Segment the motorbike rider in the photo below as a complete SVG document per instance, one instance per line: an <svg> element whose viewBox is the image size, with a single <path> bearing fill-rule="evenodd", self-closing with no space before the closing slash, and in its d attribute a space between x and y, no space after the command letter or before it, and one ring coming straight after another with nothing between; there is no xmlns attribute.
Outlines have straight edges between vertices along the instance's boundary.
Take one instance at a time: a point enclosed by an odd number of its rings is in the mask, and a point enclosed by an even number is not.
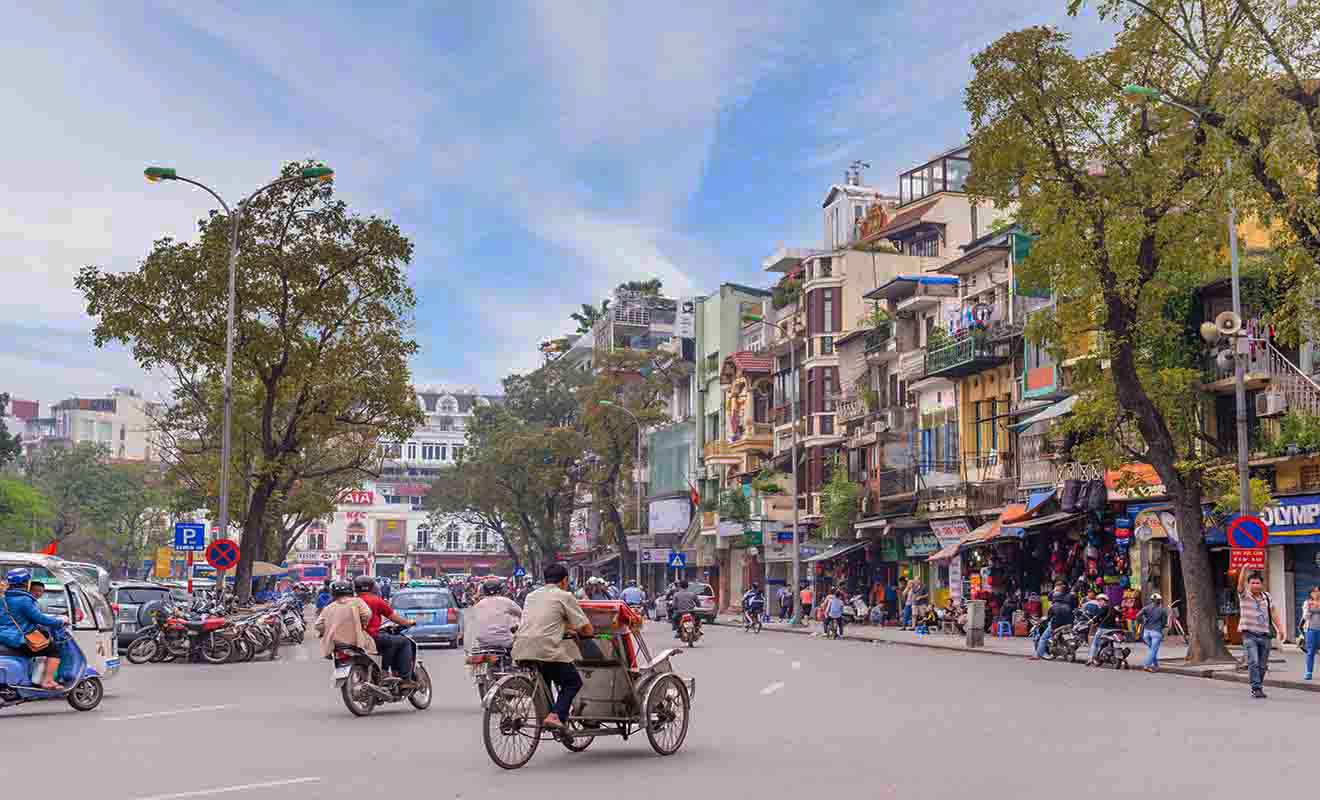
<svg viewBox="0 0 1320 800"><path fill-rule="evenodd" d="M314 624L314 629L321 638L321 655L325 658L332 658L335 644L346 644L357 647L370 654L377 653L375 641L366 633L366 626L372 618L371 608L362 600L354 596L353 585L346 580L334 580L325 590L332 598L319 614Z"/></svg>
<svg viewBox="0 0 1320 800"><path fill-rule="evenodd" d="M678 623L683 614L693 612L698 604L697 595L690 590L688 580L680 580L670 603L669 612L671 624L676 638L679 636ZM700 619L693 614L693 619L698 628L700 627Z"/></svg>
<svg viewBox="0 0 1320 800"><path fill-rule="evenodd" d="M1101 593L1095 598L1098 608L1090 617L1090 622L1096 626L1096 631L1092 639L1088 658L1087 666L1094 666L1104 637L1119 628L1119 619L1118 610L1112 607L1108 595Z"/></svg>
<svg viewBox="0 0 1320 800"><path fill-rule="evenodd" d="M1056 581L1053 593L1050 598L1050 606L1046 613L1046 625L1037 642L1033 660L1041 660L1048 650L1048 646L1054 632L1067 625L1073 624L1073 606L1074 598L1067 590L1066 584L1062 581Z"/></svg>
<svg viewBox="0 0 1320 800"><path fill-rule="evenodd" d="M372 614L365 630L376 644L381 656L382 666L392 668L401 681L401 689L413 688L412 668L414 660L414 645L410 639L400 635L380 632L381 623L386 619L405 628L413 627L416 623L401 616L384 600L376 594L376 581L369 576L363 575L354 579L354 588L359 598L371 609Z"/></svg>
<svg viewBox="0 0 1320 800"><path fill-rule="evenodd" d="M26 567L8 570L5 579L7 586L0 609L0 643L30 656L46 656L44 673L36 683L41 689L58 690L63 688L56 679L60 662L75 657L74 646L66 629L67 618L43 614L30 591L31 573ZM50 637L50 645L39 652L33 652L27 647L26 635L39 629Z"/></svg>
<svg viewBox="0 0 1320 800"><path fill-rule="evenodd" d="M326 579L323 583L316 599L316 607L319 612L331 603L334 598L332 591L332 583L330 579Z"/></svg>
<svg viewBox="0 0 1320 800"><path fill-rule="evenodd" d="M514 641L513 629L517 627L522 617L522 610L517 603L503 594L504 587L500 581L490 580L482 585L482 599L473 607L470 618L477 631L476 640L476 648L507 649L512 648Z"/></svg>
<svg viewBox="0 0 1320 800"><path fill-rule="evenodd" d="M636 580L629 580L625 588L620 595L620 599L626 604L630 606L640 606L645 604L645 594L637 585Z"/></svg>
<svg viewBox="0 0 1320 800"><path fill-rule="evenodd" d="M766 600L764 595L761 591L758 583L752 582L750 589L742 596L742 609L746 618L750 615L750 620L754 620L760 617L764 610Z"/></svg>

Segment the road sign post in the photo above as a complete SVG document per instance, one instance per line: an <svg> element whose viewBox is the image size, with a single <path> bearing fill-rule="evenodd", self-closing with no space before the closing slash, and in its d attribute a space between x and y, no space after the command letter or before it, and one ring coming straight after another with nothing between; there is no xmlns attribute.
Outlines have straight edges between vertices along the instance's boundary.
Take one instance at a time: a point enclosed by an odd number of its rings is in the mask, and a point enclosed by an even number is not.
<svg viewBox="0 0 1320 800"><path fill-rule="evenodd" d="M216 570L216 588L217 596L222 595L224 590L225 572L238 564L240 550L238 543L230 539L216 539L205 549L205 556L208 564Z"/></svg>
<svg viewBox="0 0 1320 800"><path fill-rule="evenodd" d="M1230 546L1230 569L1243 570L1258 570L1263 572L1266 568L1265 548L1268 543L1268 525L1258 517L1247 515L1240 515L1227 526L1227 539Z"/></svg>

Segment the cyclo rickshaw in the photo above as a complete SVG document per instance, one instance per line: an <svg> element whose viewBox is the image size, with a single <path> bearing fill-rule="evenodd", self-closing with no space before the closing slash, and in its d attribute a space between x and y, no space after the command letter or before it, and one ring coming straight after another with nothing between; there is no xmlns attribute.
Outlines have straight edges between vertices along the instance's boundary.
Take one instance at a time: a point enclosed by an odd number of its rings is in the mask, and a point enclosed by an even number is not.
<svg viewBox="0 0 1320 800"><path fill-rule="evenodd" d="M669 660L681 650L668 649L652 657L641 635L642 618L621 601L592 601L580 603L598 634L578 641L581 658L575 662L584 684L574 701L568 724L563 730L545 730L542 724L552 705L551 690L536 670L518 667L498 680L483 697L483 740L489 757L503 769L518 769L528 762L543 739L555 739L572 752L584 752L597 737L619 736L625 739L644 731L655 753L668 756L678 751L686 738L690 717L690 703L695 691L695 679L673 672Z"/></svg>

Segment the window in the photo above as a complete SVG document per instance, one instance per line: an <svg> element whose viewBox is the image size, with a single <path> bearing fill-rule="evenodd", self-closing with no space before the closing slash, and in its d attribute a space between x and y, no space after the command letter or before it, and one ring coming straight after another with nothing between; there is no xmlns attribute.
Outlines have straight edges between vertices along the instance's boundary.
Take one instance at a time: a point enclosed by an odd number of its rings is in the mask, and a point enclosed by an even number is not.
<svg viewBox="0 0 1320 800"><path fill-rule="evenodd" d="M471 537L471 541L475 549L479 551L485 551L490 549L489 533L483 529L479 529L474 531Z"/></svg>
<svg viewBox="0 0 1320 800"><path fill-rule="evenodd" d="M909 255L921 257L938 257L938 237L933 236L914 240L908 245Z"/></svg>
<svg viewBox="0 0 1320 800"><path fill-rule="evenodd" d="M456 462L461 461L464 448L464 446L458 445L454 445L452 449L453 451L453 460Z"/></svg>
<svg viewBox="0 0 1320 800"><path fill-rule="evenodd" d="M832 275L832 257L823 257L817 260L818 270L818 277L824 278Z"/></svg>
<svg viewBox="0 0 1320 800"><path fill-rule="evenodd" d="M441 413L448 414L456 414L458 410L456 399L450 397L446 397L440 401L439 409Z"/></svg>
<svg viewBox="0 0 1320 800"><path fill-rule="evenodd" d="M973 240L979 238L978 229L978 206L973 202L970 206L970 215L971 235Z"/></svg>
<svg viewBox="0 0 1320 800"><path fill-rule="evenodd" d="M999 449L999 432L996 418L998 409L998 405L995 399L974 402L974 409L976 417L975 434L975 446L977 455L982 456Z"/></svg>
<svg viewBox="0 0 1320 800"><path fill-rule="evenodd" d="M112 440L113 436L113 425L109 422L99 422L97 425L97 441L103 443L109 444Z"/></svg>
<svg viewBox="0 0 1320 800"><path fill-rule="evenodd" d="M820 355L830 355L834 353L833 336L823 336L820 341Z"/></svg>
<svg viewBox="0 0 1320 800"><path fill-rule="evenodd" d="M425 395L423 398L426 411L431 412L435 411L438 398L434 395Z"/></svg>
<svg viewBox="0 0 1320 800"><path fill-rule="evenodd" d="M834 332L834 292L831 288L822 290L823 296L823 306L821 331L827 333Z"/></svg>
<svg viewBox="0 0 1320 800"><path fill-rule="evenodd" d="M822 390L824 401L824 411L835 411L836 402L833 398L834 391L833 376L831 370L827 369L823 371L822 380Z"/></svg>
<svg viewBox="0 0 1320 800"><path fill-rule="evenodd" d="M959 192L963 191L965 182L969 174L969 161L962 159L948 159L945 163L945 167L947 174L947 189L950 191L955 191Z"/></svg>
<svg viewBox="0 0 1320 800"><path fill-rule="evenodd" d="M448 416L442 416L439 420L439 429L442 431L449 431L453 430L453 425L454 421L452 417Z"/></svg>
<svg viewBox="0 0 1320 800"><path fill-rule="evenodd" d="M446 445L441 445L440 447L439 460L444 461L448 461L448 449Z"/></svg>
<svg viewBox="0 0 1320 800"><path fill-rule="evenodd" d="M407 444L407 458L410 460L416 460L417 456L417 447L416 443L411 442Z"/></svg>
<svg viewBox="0 0 1320 800"><path fill-rule="evenodd" d="M445 530L444 547L445 551L457 551L461 549L460 542L460 531L456 523L450 523Z"/></svg>
<svg viewBox="0 0 1320 800"><path fill-rule="evenodd" d="M431 528L427 525L423 524L417 528L417 548L423 550L429 550L431 547Z"/></svg>
<svg viewBox="0 0 1320 800"><path fill-rule="evenodd" d="M126 439L126 426L121 423L120 432L120 442L124 442Z"/></svg>
<svg viewBox="0 0 1320 800"><path fill-rule="evenodd" d="M720 416L718 412L707 415L706 430L706 441L709 442L720 439Z"/></svg>
<svg viewBox="0 0 1320 800"><path fill-rule="evenodd" d="M322 532L314 532L308 534L307 541L307 549L312 550L326 550L326 533Z"/></svg>

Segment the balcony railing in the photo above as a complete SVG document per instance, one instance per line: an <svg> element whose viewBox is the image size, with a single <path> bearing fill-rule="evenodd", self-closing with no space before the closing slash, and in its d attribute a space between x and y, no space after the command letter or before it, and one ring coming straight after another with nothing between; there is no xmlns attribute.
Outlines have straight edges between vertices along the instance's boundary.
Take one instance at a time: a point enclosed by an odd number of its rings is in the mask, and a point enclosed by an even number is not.
<svg viewBox="0 0 1320 800"><path fill-rule="evenodd" d="M354 552L369 552L370 546L368 542L364 541L347 541L344 547L345 551Z"/></svg>
<svg viewBox="0 0 1320 800"><path fill-rule="evenodd" d="M854 421L863 417L868 413L868 408L864 398L860 397L848 397L838 402L836 413L838 423L842 424Z"/></svg>
<svg viewBox="0 0 1320 800"><path fill-rule="evenodd" d="M885 348L894 336L895 330L895 326L891 323L887 323L879 326L866 334L865 341L864 352L869 353L876 352Z"/></svg>
<svg viewBox="0 0 1320 800"><path fill-rule="evenodd" d="M998 509L1016 500L1017 494L1016 482L1010 478L973 483L964 482L948 486L924 488L920 493L919 512L927 515L974 514Z"/></svg>
<svg viewBox="0 0 1320 800"><path fill-rule="evenodd" d="M706 459L724 458L727 459L734 456L729 443L719 439L708 442L704 447L703 454Z"/></svg>
<svg viewBox="0 0 1320 800"><path fill-rule="evenodd" d="M765 422L754 422L745 426L742 430L732 433L729 438L731 444L750 442L763 443L769 443L773 432L773 425Z"/></svg>
<svg viewBox="0 0 1320 800"><path fill-rule="evenodd" d="M882 500L888 497L911 494L916 491L917 481L917 475L916 470L908 468L882 470L876 475L877 495Z"/></svg>
<svg viewBox="0 0 1320 800"><path fill-rule="evenodd" d="M899 358L899 366L898 370L900 379L909 383L922 379L926 376L926 352L923 348L902 353Z"/></svg>
<svg viewBox="0 0 1320 800"><path fill-rule="evenodd" d="M968 336L954 343L926 353L925 362L925 376L943 375L949 377L958 377L988 368L1004 361L1007 357L998 353L996 346L982 336Z"/></svg>

